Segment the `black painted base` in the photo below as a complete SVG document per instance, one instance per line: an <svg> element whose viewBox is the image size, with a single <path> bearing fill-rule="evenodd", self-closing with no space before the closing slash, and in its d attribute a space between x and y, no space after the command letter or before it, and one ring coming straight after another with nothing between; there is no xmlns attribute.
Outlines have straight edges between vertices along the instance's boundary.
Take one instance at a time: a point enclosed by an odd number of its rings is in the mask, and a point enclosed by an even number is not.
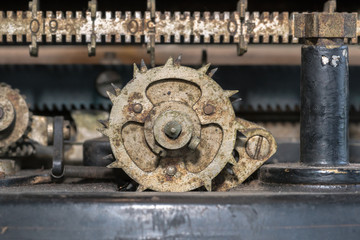
<svg viewBox="0 0 360 240"><path fill-rule="evenodd" d="M271 164L262 166L260 170L260 181L268 183L295 184L333 184L356 184L360 183L360 164L352 164L344 166L331 167L325 166L310 166L302 165L298 163L293 163L289 164Z"/></svg>

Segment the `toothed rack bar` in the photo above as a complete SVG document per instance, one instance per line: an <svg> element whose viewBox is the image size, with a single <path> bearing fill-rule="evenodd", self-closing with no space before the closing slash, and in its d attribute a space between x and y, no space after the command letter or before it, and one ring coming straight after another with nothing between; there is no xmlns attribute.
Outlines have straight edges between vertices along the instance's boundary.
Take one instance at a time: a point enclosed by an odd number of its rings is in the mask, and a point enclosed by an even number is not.
<svg viewBox="0 0 360 240"><path fill-rule="evenodd" d="M35 35L36 42L63 43L83 42L83 35L86 43L90 43L93 35L97 43L141 43L143 37L145 42L151 42L151 36L155 36L155 43L239 43L242 36L245 42L260 43L298 43L298 38L294 37L294 17L297 13L290 14L286 12L280 13L259 12L247 13L242 21L238 12L203 12L185 13L175 12L155 12L155 17L151 18L151 12L105 12L104 16L102 12L96 12L96 17L92 18L90 11L84 12L45 12L39 11L33 16L32 11L0 12L0 34L6 37L0 38L0 42L30 42ZM360 19L357 15L356 32L356 37L347 40L351 44L356 44L360 35Z"/></svg>

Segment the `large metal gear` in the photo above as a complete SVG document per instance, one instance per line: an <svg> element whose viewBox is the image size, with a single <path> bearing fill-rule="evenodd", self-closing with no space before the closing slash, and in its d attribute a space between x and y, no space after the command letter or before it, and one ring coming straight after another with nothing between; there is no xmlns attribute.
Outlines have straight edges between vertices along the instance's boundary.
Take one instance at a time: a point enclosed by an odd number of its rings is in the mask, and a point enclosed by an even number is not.
<svg viewBox="0 0 360 240"><path fill-rule="evenodd" d="M170 57L164 66L148 69L142 60L141 69L134 65L134 78L121 90L115 87L115 94L107 92L113 104L109 120L103 122L104 128L99 131L109 137L113 153L116 159L109 167L114 168L121 168L133 179L139 183L138 191L149 189L157 191L182 192L193 190L203 186L210 192L213 188L220 191L227 190L242 182L267 160L276 150L276 144L271 134L264 129L254 124L236 118L232 105L229 98L238 91L225 91L211 78L216 69L208 73L209 64L197 70L180 65L181 56L174 62ZM234 155L234 148L239 153ZM244 136L240 138L238 132Z"/></svg>
<svg viewBox="0 0 360 240"><path fill-rule="evenodd" d="M8 85L0 82L0 152L4 152L7 148L11 146L17 142L28 132L30 124L30 113L29 108L24 98L17 89L13 89Z"/></svg>

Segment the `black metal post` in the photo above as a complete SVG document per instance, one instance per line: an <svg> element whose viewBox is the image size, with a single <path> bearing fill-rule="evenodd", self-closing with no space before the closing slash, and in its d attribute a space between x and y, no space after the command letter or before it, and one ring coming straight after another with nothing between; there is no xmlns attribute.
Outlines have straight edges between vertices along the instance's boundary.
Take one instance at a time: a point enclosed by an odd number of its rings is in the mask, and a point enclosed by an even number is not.
<svg viewBox="0 0 360 240"><path fill-rule="evenodd" d="M349 79L348 68L348 48L343 43L343 39L309 39L302 48L301 97L301 109L300 152L300 162L298 163L264 165L260 171L260 181L270 183L303 184L358 184L360 181L360 164L349 164L348 143L349 97L349 90L348 83Z"/></svg>
<svg viewBox="0 0 360 240"><path fill-rule="evenodd" d="M348 47L344 45L327 46L321 45L305 45L302 47L301 90L301 116L300 120L301 124L300 139L300 159L301 163L314 166L325 165L332 166L349 165L348 142L349 94L348 83L349 79L348 66Z"/></svg>

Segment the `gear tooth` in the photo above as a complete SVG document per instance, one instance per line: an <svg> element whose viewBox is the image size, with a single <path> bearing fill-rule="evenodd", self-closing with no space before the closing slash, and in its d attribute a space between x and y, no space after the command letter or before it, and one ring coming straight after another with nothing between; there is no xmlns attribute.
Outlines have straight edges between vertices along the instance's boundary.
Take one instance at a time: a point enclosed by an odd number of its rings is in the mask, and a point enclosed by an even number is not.
<svg viewBox="0 0 360 240"><path fill-rule="evenodd" d="M139 70L139 69L135 63L133 65L133 70L134 68L133 73L133 78L137 77L135 76L138 75L140 71Z"/></svg>
<svg viewBox="0 0 360 240"><path fill-rule="evenodd" d="M111 85L113 88L115 92L116 96L119 96L121 92L121 89L117 86L115 84L111 83Z"/></svg>
<svg viewBox="0 0 360 240"><path fill-rule="evenodd" d="M112 93L110 91L106 91L107 94L111 102L114 103L114 102L116 98L116 96Z"/></svg>
<svg viewBox="0 0 360 240"><path fill-rule="evenodd" d="M143 59L141 59L141 68L140 69L142 73L145 73L148 69Z"/></svg>
<svg viewBox="0 0 360 240"><path fill-rule="evenodd" d="M233 165L236 165L237 163L235 158L233 157L235 156L231 156L229 161L228 162Z"/></svg>
<svg viewBox="0 0 360 240"><path fill-rule="evenodd" d="M107 120L99 120L97 121L105 127L105 128L109 128L109 121Z"/></svg>
<svg viewBox="0 0 360 240"><path fill-rule="evenodd" d="M234 95L240 91L236 90L225 90L224 92L225 96L229 98L230 97Z"/></svg>
<svg viewBox="0 0 360 240"><path fill-rule="evenodd" d="M113 154L110 154L105 156L101 159L106 160L113 159L114 161L114 157Z"/></svg>
<svg viewBox="0 0 360 240"><path fill-rule="evenodd" d="M208 70L211 65L209 62L208 64L207 64L203 66L199 69L197 70L200 72L204 74L206 74Z"/></svg>
<svg viewBox="0 0 360 240"><path fill-rule="evenodd" d="M215 74L218 69L219 68L215 68L213 69L212 69L208 75L211 79L212 78L214 74Z"/></svg>
<svg viewBox="0 0 360 240"><path fill-rule="evenodd" d="M148 188L143 185L139 185L136 191L137 192L142 192L146 190Z"/></svg>
<svg viewBox="0 0 360 240"><path fill-rule="evenodd" d="M173 58L171 57L170 56L165 65L165 67L173 66L174 64Z"/></svg>
<svg viewBox="0 0 360 240"><path fill-rule="evenodd" d="M180 54L177 58L174 63L174 65L179 66L181 65L182 58L182 54Z"/></svg>
<svg viewBox="0 0 360 240"><path fill-rule="evenodd" d="M107 168L122 168L122 167L119 161L115 161L111 163L112 164L107 165Z"/></svg>
<svg viewBox="0 0 360 240"><path fill-rule="evenodd" d="M103 128L99 128L96 130L104 135L109 137L109 134L107 129Z"/></svg>
<svg viewBox="0 0 360 240"><path fill-rule="evenodd" d="M212 181L213 180L210 179L206 180L205 184L204 185L204 186L208 192L211 192L212 190Z"/></svg>

